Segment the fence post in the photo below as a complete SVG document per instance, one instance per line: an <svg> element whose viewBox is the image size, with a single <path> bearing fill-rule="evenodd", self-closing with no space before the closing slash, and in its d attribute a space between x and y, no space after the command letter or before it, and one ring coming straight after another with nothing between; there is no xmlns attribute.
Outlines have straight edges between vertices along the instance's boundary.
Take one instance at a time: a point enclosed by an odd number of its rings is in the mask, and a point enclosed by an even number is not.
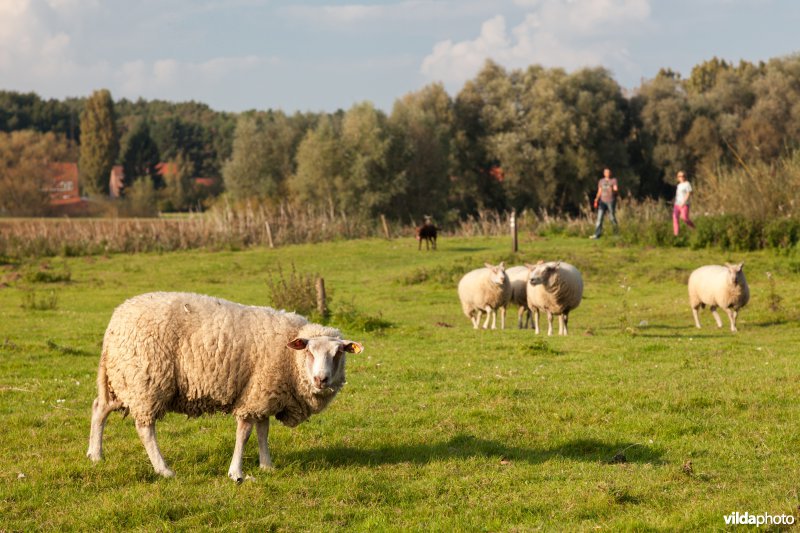
<svg viewBox="0 0 800 533"><path fill-rule="evenodd" d="M268 242L270 248L274 248L274 246L272 234L270 225L268 221L265 221L266 230L267 234Z"/></svg>
<svg viewBox="0 0 800 533"><path fill-rule="evenodd" d="M518 250L518 237L515 211L512 211L510 217L510 226L512 238L512 251L517 254Z"/></svg>
<svg viewBox="0 0 800 533"><path fill-rule="evenodd" d="M326 295L324 283L324 279L320 277L316 279L315 287L316 291L317 309L318 312L321 317L327 316Z"/></svg>
<svg viewBox="0 0 800 533"><path fill-rule="evenodd" d="M383 213L380 216L384 233L387 240L391 240L388 225L385 217Z"/></svg>

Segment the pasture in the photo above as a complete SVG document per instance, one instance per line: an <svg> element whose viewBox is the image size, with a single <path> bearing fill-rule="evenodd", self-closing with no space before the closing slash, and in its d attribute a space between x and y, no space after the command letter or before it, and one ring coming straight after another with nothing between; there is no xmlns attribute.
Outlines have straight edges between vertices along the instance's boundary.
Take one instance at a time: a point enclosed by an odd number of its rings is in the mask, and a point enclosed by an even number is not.
<svg viewBox="0 0 800 533"><path fill-rule="evenodd" d="M318 530L324 528L399 530L515 530L724 529L723 515L736 512L798 515L800 500L800 329L800 264L794 257L770 252L729 253L716 250L648 249L568 237L521 240L521 253L514 258L507 238L440 238L438 252L418 252L415 239L343 241L233 252L196 251L41 260L4 266L0 302L0 530L173 529ZM363 342L365 353L347 357L347 385L326 411L292 430L273 421L270 439L275 471L259 472L254 434L247 446L244 469L252 478L237 486L226 477L234 442L235 420L225 414L191 419L170 413L158 426L160 448L178 477L164 480L154 474L131 421L113 413L106 428L105 461L94 466L85 456L102 334L114 308L128 297L153 290L191 290L254 305L270 305L266 279L293 264L299 272L324 276L333 308L346 307L352 316L382 319L392 325L359 332L357 319L341 327L348 337ZM547 337L516 329L516 309L510 309L506 331L475 331L461 312L455 289L460 273L489 261L513 264L540 259L568 260L584 273L585 300L570 316L570 337ZM684 285L692 268L742 259L753 298L740 315L738 334L715 328L709 311L701 313L702 331L694 328Z"/></svg>

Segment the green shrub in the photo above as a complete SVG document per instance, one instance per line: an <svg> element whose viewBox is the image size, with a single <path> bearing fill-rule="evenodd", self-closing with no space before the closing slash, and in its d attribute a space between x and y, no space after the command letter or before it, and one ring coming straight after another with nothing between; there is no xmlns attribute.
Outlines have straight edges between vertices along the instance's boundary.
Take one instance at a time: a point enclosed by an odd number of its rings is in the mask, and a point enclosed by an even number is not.
<svg viewBox="0 0 800 533"><path fill-rule="evenodd" d="M35 289L23 289L23 295L22 308L29 310L55 310L58 306L58 296L55 291L52 290L40 295Z"/></svg>
<svg viewBox="0 0 800 533"><path fill-rule="evenodd" d="M796 246L800 237L800 220L788 218L773 219L764 225L764 242L767 247L774 249L787 250Z"/></svg>
<svg viewBox="0 0 800 533"><path fill-rule="evenodd" d="M317 304L316 281L317 275L298 273L293 262L288 276L286 276L280 264L277 265L277 271L275 276L266 281L270 295L270 305L277 309L283 309L307 316L316 310Z"/></svg>

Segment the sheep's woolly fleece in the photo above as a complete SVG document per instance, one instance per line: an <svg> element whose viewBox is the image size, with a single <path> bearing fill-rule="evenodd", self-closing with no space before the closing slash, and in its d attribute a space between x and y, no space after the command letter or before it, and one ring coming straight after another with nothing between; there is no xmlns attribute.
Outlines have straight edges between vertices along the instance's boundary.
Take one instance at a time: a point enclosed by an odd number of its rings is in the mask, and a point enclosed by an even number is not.
<svg viewBox="0 0 800 533"><path fill-rule="evenodd" d="M299 315L264 307L247 306L212 297L186 293L149 293L130 299L117 308L106 331L98 381L107 380L107 403L118 401L140 425L149 425L169 411L184 413L191 416L217 411L232 413L237 417L261 420L274 416L287 426L295 426L325 408L343 385L343 373L340 381L331 383L331 391L328 395L311 394L311 385L303 369L302 353L287 348L287 342L299 337L327 336L341 338L339 330L309 322Z"/></svg>

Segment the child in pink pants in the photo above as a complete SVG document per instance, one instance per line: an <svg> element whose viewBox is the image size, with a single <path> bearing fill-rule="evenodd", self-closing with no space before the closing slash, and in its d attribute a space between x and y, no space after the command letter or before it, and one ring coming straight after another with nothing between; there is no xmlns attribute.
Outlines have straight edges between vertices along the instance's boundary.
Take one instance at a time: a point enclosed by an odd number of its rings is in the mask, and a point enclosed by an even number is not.
<svg viewBox="0 0 800 533"><path fill-rule="evenodd" d="M679 233L679 219L684 221L687 226L691 228L695 228L694 224L689 217L689 200L692 190L691 184L686 180L684 171L680 171L677 175L678 182L673 211L673 232L676 237Z"/></svg>

